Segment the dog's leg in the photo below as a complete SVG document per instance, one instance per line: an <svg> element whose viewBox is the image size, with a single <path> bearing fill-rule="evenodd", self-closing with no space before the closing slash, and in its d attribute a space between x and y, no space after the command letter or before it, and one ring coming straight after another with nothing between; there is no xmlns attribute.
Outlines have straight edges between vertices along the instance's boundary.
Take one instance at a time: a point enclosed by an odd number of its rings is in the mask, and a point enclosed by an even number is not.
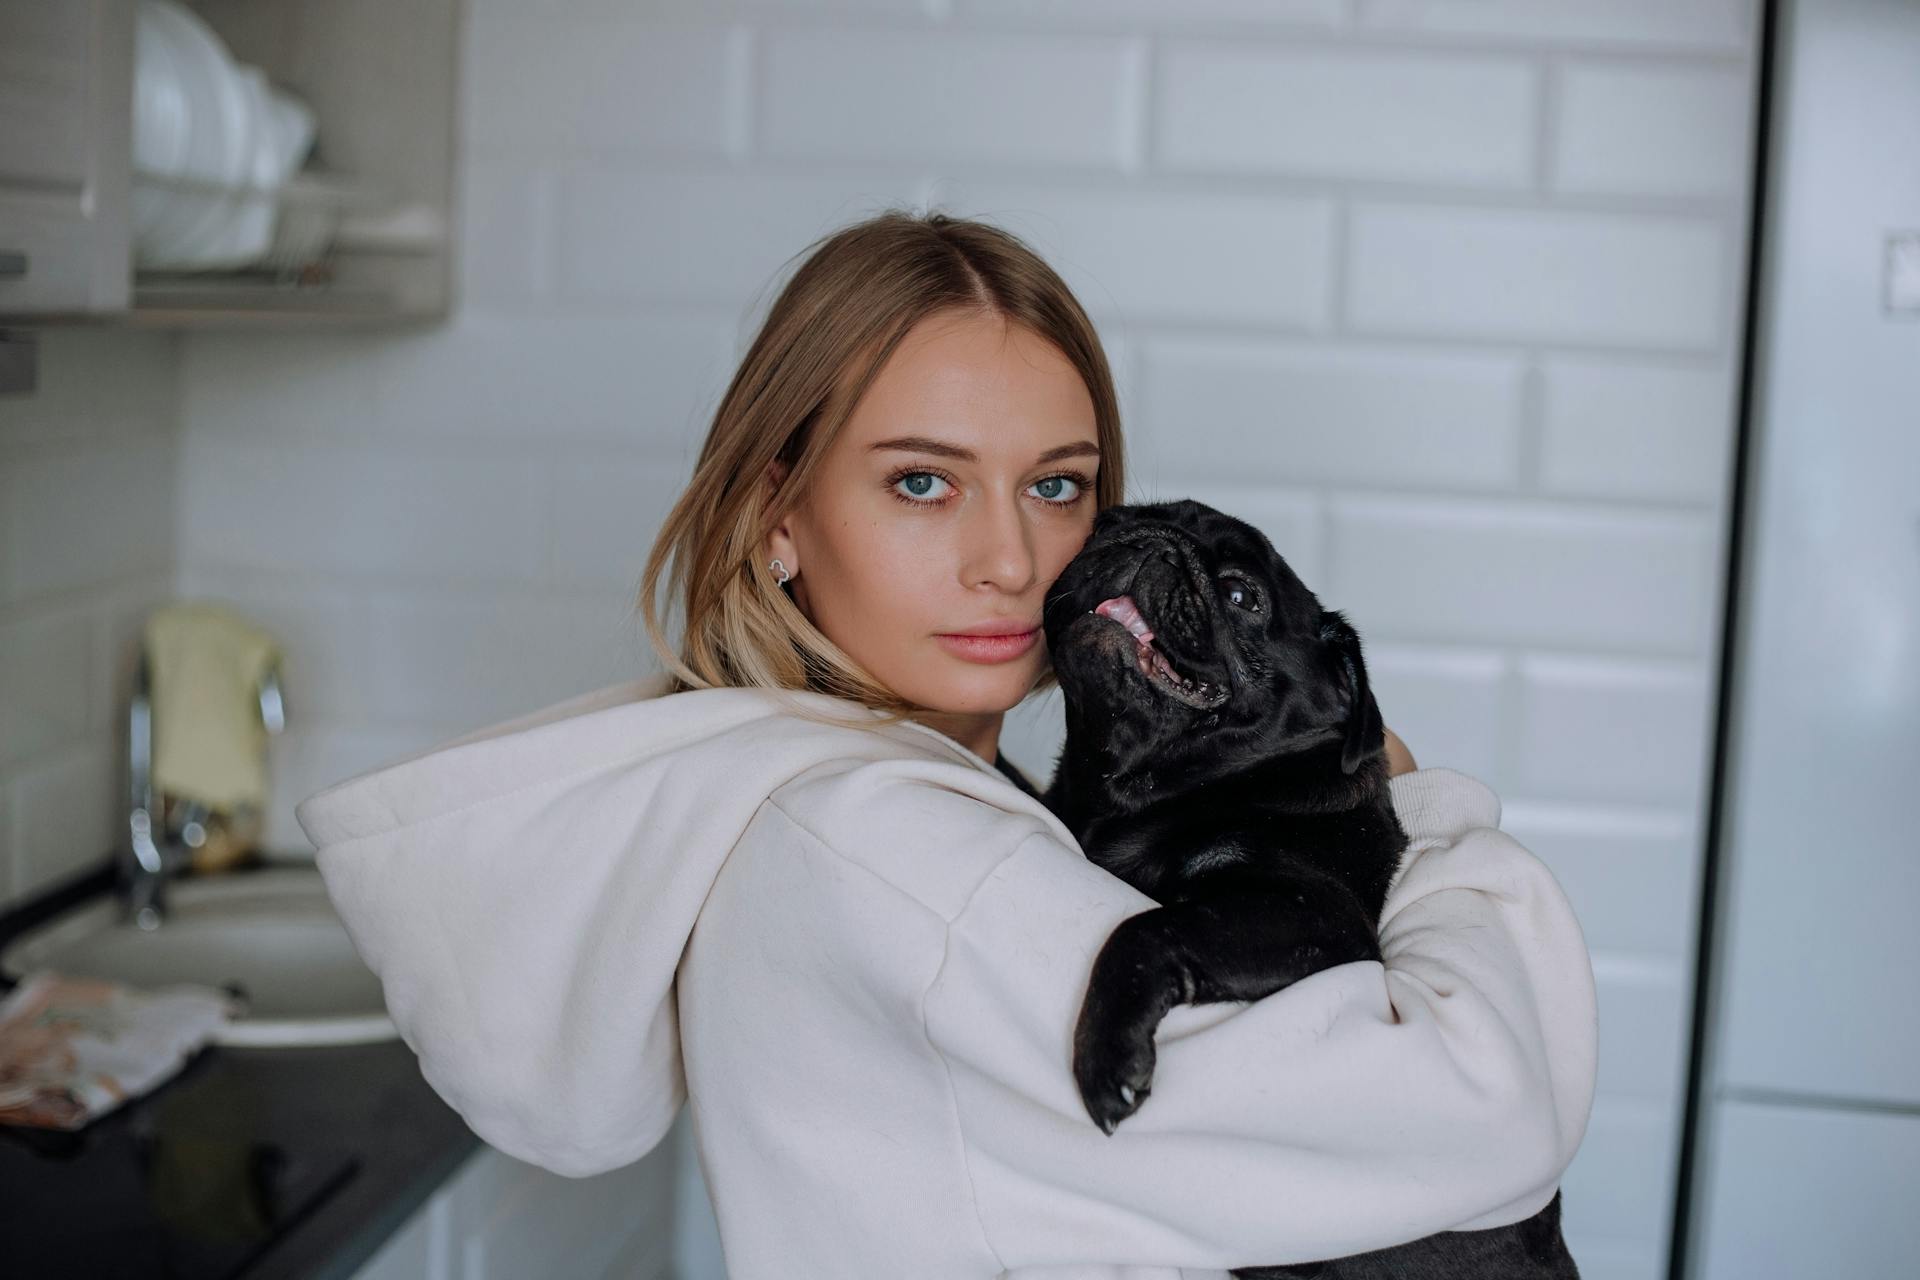
<svg viewBox="0 0 1920 1280"><path fill-rule="evenodd" d="M1074 1035L1074 1076L1090 1116L1108 1134L1138 1107L1148 1092L1155 1061L1154 1031L1169 1010L1177 1004L1259 999L1321 969L1356 960L1381 958L1375 929L1350 889L1331 878L1301 875L1222 884L1208 896L1190 898L1128 917L1112 932L1097 956Z"/></svg>

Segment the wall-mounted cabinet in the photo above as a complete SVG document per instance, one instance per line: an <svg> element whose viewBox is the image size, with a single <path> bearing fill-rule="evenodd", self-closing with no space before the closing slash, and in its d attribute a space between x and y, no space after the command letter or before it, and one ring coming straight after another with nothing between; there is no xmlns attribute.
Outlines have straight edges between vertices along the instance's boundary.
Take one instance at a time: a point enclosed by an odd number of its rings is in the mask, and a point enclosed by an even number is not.
<svg viewBox="0 0 1920 1280"><path fill-rule="evenodd" d="M0 324L102 323L173 327L412 323L444 317L452 306L457 80L462 0L187 0L172 13L177 28L182 8L225 48L233 64L252 68L309 110L314 144L304 166L282 185L156 171L137 161L136 112L153 105L155 94L136 94L136 72L156 14L140 12L144 0L0 0ZM225 266L154 264L146 251L156 190L182 193L183 201L272 210L273 252Z"/></svg>

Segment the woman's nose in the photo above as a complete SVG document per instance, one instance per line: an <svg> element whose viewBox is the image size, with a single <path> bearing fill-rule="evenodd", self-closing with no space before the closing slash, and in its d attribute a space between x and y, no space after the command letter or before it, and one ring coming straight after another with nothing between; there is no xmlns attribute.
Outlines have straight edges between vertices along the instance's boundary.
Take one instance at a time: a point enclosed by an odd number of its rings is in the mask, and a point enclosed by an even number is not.
<svg viewBox="0 0 1920 1280"><path fill-rule="evenodd" d="M1019 592L1032 584L1036 571L1036 559L1026 521L1014 501L987 505L981 519L968 531L969 555L966 566L968 585L991 583L1008 592Z"/></svg>

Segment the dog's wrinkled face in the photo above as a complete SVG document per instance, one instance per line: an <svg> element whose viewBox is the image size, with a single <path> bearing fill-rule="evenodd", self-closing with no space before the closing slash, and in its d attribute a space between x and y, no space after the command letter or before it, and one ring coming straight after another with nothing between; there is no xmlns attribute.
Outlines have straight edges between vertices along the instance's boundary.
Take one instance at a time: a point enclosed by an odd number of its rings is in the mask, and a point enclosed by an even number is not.
<svg viewBox="0 0 1920 1280"><path fill-rule="evenodd" d="M1177 773L1183 758L1204 756L1217 767L1223 750L1252 760L1338 738L1343 744L1341 766L1348 774L1383 741L1354 631L1339 613L1325 610L1258 529L1194 500L1114 506L1100 512L1087 543L1051 587L1042 614L1053 667L1067 701L1069 722L1097 728L1101 746L1121 766L1151 759L1159 770Z"/></svg>

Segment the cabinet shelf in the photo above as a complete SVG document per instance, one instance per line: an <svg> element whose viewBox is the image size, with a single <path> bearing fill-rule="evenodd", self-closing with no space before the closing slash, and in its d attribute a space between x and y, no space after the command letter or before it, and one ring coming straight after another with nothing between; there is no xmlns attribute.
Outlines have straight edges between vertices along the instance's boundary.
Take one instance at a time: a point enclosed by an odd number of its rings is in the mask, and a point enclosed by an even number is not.
<svg viewBox="0 0 1920 1280"><path fill-rule="evenodd" d="M463 0L409 0L404 5L352 0L184 0L241 62L258 68L314 110L318 168L304 169L276 192L133 170L131 148L136 0L75 0L69 5L0 7L0 107L0 118L63 122L59 129L0 131L0 253L21 264L18 274L0 274L0 326L87 323L166 328L417 325L446 317L452 306L456 76ZM273 250L262 262L234 269L145 271L133 269L130 193L136 183L278 201L282 212Z"/></svg>
<svg viewBox="0 0 1920 1280"><path fill-rule="evenodd" d="M391 294L368 290L346 290L290 285L274 279L258 279L237 273L217 273L198 279L136 275L131 308L118 318L124 325L146 328L203 328L271 326L285 328L363 324L411 319L422 322L440 319L439 311L423 311L410 316Z"/></svg>

